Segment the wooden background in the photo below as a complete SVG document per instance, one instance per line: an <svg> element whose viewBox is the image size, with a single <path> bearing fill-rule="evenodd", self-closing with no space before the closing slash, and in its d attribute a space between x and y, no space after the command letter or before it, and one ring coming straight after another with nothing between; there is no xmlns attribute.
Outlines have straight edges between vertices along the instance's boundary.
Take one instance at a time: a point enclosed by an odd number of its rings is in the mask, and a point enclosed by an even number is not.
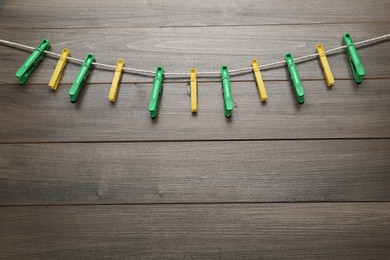
<svg viewBox="0 0 390 260"><path fill-rule="evenodd" d="M264 71L263 76L269 97L267 104L260 104L252 74L232 78L233 99L236 107L230 120L224 117L219 79L199 80L199 111L197 115L190 114L189 84L188 80L166 81L158 119L151 120L147 109L152 79L128 74L124 74L116 105L110 104L107 99L113 72L98 70L92 72L78 102L72 105L68 98L68 91L79 67L68 63L57 92L52 92L47 85L57 61L51 57L44 60L25 86L19 86L14 74L30 53L0 45L0 259L98 259L102 258L155 259L254 259L261 258L388 259L390 254L390 41L358 49L366 71L366 77L359 86L354 83L345 52L328 57L337 84L331 89L327 88L318 60L302 63L298 67L306 93L304 105L297 105L286 67ZM116 64L117 58L124 58L127 66L150 70L162 64L168 72L189 72L190 66L202 71L214 71L226 63L230 69L250 66L250 59L256 56L261 64L283 60L285 52L292 52L295 57L314 53L317 42L322 42L326 49L341 46L343 33L350 32L355 42L390 33L390 1L305 0L292 2L287 0L267 1L139 1L1 0L0 5L0 38L36 47L45 36L53 43L51 50L58 53L65 47L71 49L71 56L84 59L88 52L94 53L98 62Z"/></svg>

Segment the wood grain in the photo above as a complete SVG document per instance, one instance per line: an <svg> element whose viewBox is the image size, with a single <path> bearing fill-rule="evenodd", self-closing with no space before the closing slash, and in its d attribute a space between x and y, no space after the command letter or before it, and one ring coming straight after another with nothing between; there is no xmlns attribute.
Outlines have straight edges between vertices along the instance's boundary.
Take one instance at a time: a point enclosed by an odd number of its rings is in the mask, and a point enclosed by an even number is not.
<svg viewBox="0 0 390 260"><path fill-rule="evenodd" d="M339 80L330 91L326 86L325 81L303 81L306 93L305 104L298 105L290 82L266 82L269 99L265 105L260 104L255 84L251 82L232 82L233 98L236 106L230 121L224 117L220 83L199 83L199 109L197 115L191 115L190 108L189 87L187 83L165 84L159 115L156 120L151 120L147 109L152 84L122 84L116 105L112 105L107 100L110 84L87 84L82 91L80 99L76 104L70 103L68 95L69 85L60 85L57 91L53 93L47 85L21 86L1 86L0 91L2 108L0 112L0 142L47 142L70 141L108 141L195 140L288 139L339 138L390 138L390 95L389 80L365 80L359 87L351 80Z"/></svg>
<svg viewBox="0 0 390 260"><path fill-rule="evenodd" d="M242 28L238 27L165 28L136 28L88 29L28 29L10 30L0 29L0 33L5 39L33 46L37 46L43 37L51 40L53 44L52 51L60 53L64 47L71 49L71 56L84 60L88 52L94 53L98 62L115 65L119 58L125 59L126 66L153 71L160 65L164 66L167 72L189 72L191 67L196 67L198 71L219 71L221 65L227 65L231 69L250 67L250 62L253 57L258 57L260 65L283 60L285 53L292 52L294 57L315 53L315 45L321 41L327 49L338 47L342 44L342 35L349 31L356 42L389 33L387 26L378 26L374 27L370 24L346 25L323 25L318 25L306 25L254 26ZM366 78L389 78L388 71L390 64L390 41L359 49L359 53L367 74ZM0 45L0 83L7 84L14 84L18 83L15 73L30 53ZM350 67L345 52L328 57L333 72L336 79L353 79ZM43 61L28 82L28 84L47 84L54 70L57 60L48 58ZM302 79L311 79L323 80L324 76L318 59L312 61L299 64L298 68ZM263 79L268 80L289 80L290 78L286 68L282 68L263 71ZM92 83L110 83L114 73L110 71L94 70L89 80ZM72 83L79 69L79 65L69 64L60 82L65 83ZM153 79L129 74L125 74L122 80L126 82L149 82ZM233 79L246 80L253 80L253 75L250 73Z"/></svg>
<svg viewBox="0 0 390 260"><path fill-rule="evenodd" d="M0 217L2 225L0 232L0 257L16 259L54 259L95 259L99 258L166 259L256 259L260 257L270 259L290 258L309 259L387 259L390 253L390 203L306 203L304 204L269 204L185 205L100 206L38 207L2 207Z"/></svg>
<svg viewBox="0 0 390 260"><path fill-rule="evenodd" d="M185 142L76 144L4 145L0 145L0 205L59 204L162 203L259 202L333 201L388 201L390 197L390 159L390 140L335 140L331 141L207 142Z"/></svg>
<svg viewBox="0 0 390 260"><path fill-rule="evenodd" d="M93 70L78 102L71 105L67 93L80 66L68 64L57 92L52 93L47 85L57 60L45 58L25 87L18 86L14 74L30 53L0 45L0 259L93 259L110 258L125 259L278 259L285 258L308 259L388 259L390 252L390 76L390 41L358 49L367 76L360 86L355 85L345 53L328 56L337 83L332 89L327 89L318 60L297 64L306 92L305 105L297 105L286 68L263 71L269 99L265 105L260 105L252 74L232 78L233 99L235 104L232 120L225 119L219 79L203 80L199 83L199 113L195 116L190 113L188 80L166 82L158 119L151 121L147 110L152 78L124 74L117 104L109 104L107 97L113 72ZM0 5L0 38L34 46L45 36L52 41L52 51L59 52L66 46L73 56L82 59L90 52L95 54L98 62L115 64L118 58L125 58L126 66L155 71L156 66L163 65L167 72L187 72L191 66L200 71L216 71L225 63L232 69L250 66L250 60L256 56L261 64L283 60L285 52L292 52L295 57L314 53L316 44L320 42L328 49L340 46L342 35L348 31L356 42L388 33L390 1L306 0L292 3L288 0L264 1L158 1L128 0L106 1L34 0L1 0Z"/></svg>
<svg viewBox="0 0 390 260"><path fill-rule="evenodd" d="M59 0L37 0L33 1L13 0L3 0L0 4L0 23L2 27L19 28L61 28L112 27L116 28L127 27L204 26L286 24L340 23L369 22L390 22L388 12L390 5L386 0L372 2L361 0L354 1L353 6L349 0L339 0L317 1L305 0L292 4L289 0L260 1L243 0L239 2L218 0L218 1L195 0L187 1L173 0L164 2L158 1L140 1L118 0L114 2L101 0L83 1Z"/></svg>

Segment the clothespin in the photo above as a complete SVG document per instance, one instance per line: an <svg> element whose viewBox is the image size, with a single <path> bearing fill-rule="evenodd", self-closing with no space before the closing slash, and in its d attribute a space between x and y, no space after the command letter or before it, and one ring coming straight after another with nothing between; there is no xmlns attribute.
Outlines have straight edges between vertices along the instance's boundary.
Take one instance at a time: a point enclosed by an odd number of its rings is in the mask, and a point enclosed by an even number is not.
<svg viewBox="0 0 390 260"><path fill-rule="evenodd" d="M224 101L224 109L225 115L227 118L231 117L233 109L233 104L231 88L230 84L230 80L229 76L228 67L225 65L221 67L222 83L222 89Z"/></svg>
<svg viewBox="0 0 390 260"><path fill-rule="evenodd" d="M119 87L119 82L121 78L122 72L124 65L124 61L123 59L119 59L117 63L116 69L114 75L112 83L108 97L109 101L114 103L116 100Z"/></svg>
<svg viewBox="0 0 390 260"><path fill-rule="evenodd" d="M56 90L59 83L59 81L62 75L63 70L66 65L67 58L70 54L70 52L68 49L64 48L59 59L51 78L48 85L49 85L51 89L55 91Z"/></svg>
<svg viewBox="0 0 390 260"><path fill-rule="evenodd" d="M190 86L191 104L191 112L193 113L197 113L197 83L196 70L195 68L191 68L190 71Z"/></svg>
<svg viewBox="0 0 390 260"><path fill-rule="evenodd" d="M28 79L32 74L43 59L45 55L45 51L49 50L50 48L50 41L44 38L41 42L24 63L19 69L16 73L16 77L19 78L19 83L20 85L24 85Z"/></svg>
<svg viewBox="0 0 390 260"><path fill-rule="evenodd" d="M354 78L355 82L359 85L362 81L362 80L365 75L365 71L353 41L349 33L347 33L343 35L344 42L347 48L347 55L348 55L351 68Z"/></svg>
<svg viewBox="0 0 390 260"><path fill-rule="evenodd" d="M324 48L322 44L317 44L316 48L319 55L321 64L324 72L325 77L328 87L329 87L333 86L335 81L331 70L326 56L325 53Z"/></svg>
<svg viewBox="0 0 390 260"><path fill-rule="evenodd" d="M303 104L304 102L304 91L300 78L298 71L294 62L294 61L293 57L291 53L287 53L285 56L285 58L291 77L295 91L296 96L298 103Z"/></svg>
<svg viewBox="0 0 390 260"><path fill-rule="evenodd" d="M267 99L267 95L266 91L262 77L259 67L257 59L252 59L251 64L252 62L252 66L256 81L259 97L262 102L265 102Z"/></svg>
<svg viewBox="0 0 390 260"><path fill-rule="evenodd" d="M76 102L78 98L80 92L89 74L92 67L92 63L96 60L95 59L93 54L88 54L77 75L69 91L70 101L72 102Z"/></svg>
<svg viewBox="0 0 390 260"><path fill-rule="evenodd" d="M156 118L158 114L159 103L161 98L163 88L164 74L165 70L163 67L159 66L156 71L156 75L153 82L153 86L152 90L148 109L149 109L151 119L152 118Z"/></svg>

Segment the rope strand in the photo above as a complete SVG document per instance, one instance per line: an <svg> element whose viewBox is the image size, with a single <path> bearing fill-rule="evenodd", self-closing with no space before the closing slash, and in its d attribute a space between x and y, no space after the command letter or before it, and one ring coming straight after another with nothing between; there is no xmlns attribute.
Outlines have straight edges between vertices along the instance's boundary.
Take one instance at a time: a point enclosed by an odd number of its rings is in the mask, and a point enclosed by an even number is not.
<svg viewBox="0 0 390 260"><path fill-rule="evenodd" d="M356 47L360 47L371 44L379 42L385 40L389 40L390 34L380 36L354 43ZM123 71L133 74L152 77L156 74L154 71L145 70L134 68L128 67L124 67ZM0 38L0 43L7 46L25 50L33 51L36 48L29 46L1 39ZM258 66L263 70L273 69L278 67L285 66L286 62L284 60ZM231 76L235 76L252 72L252 67L247 67L231 70L228 71ZM115 71L116 66L112 65L95 62L91 63L97 68L105 70ZM318 53L314 53L309 55L298 57L294 59L296 63L298 63L314 59L318 57ZM210 72L198 72L196 76L207 78L216 77L221 75L221 72L217 71ZM179 73L174 72L170 73L166 73L164 74L166 78L186 78L190 76L190 73ZM342 46L331 49L325 51L326 54L331 54L339 52L347 47L345 46ZM84 61L78 58L68 57L67 59L71 62L78 64L82 64ZM49 51L44 51L47 55L55 58L59 58L60 54Z"/></svg>

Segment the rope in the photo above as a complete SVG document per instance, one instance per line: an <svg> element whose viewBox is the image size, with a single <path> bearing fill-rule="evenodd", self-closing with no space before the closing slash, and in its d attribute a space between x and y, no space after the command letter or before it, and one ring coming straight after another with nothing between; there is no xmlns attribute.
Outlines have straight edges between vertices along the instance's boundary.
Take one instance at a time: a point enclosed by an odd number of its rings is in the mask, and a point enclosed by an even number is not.
<svg viewBox="0 0 390 260"><path fill-rule="evenodd" d="M354 43L356 47L360 47L371 44L379 42L385 40L389 40L390 34L388 34ZM124 66L123 71L128 73L152 77L156 76L154 71L152 71L139 69L135 68L125 67ZM33 47L17 43L1 39L0 38L0 43L7 46L26 50L32 51L36 48ZM259 66L261 70L266 70L274 68L281 67L286 65L286 61L283 60L267 64L264 64ZM229 72L230 76L234 76L248 73L252 72L252 67L247 67L231 70ZM213 71L209 72L197 72L197 77L202 77L207 78L220 76L222 72L218 71ZM105 70L115 71L116 66L112 65L95 62L91 63L97 68ZM190 76L190 73L175 73L177 72L167 73L164 74L166 78L186 78ZM298 63L314 59L318 57L318 53L308 55L299 57L294 59L295 63ZM331 49L325 51L326 54L331 54L339 52L342 50L346 49L346 45ZM78 64L82 64L84 61L78 58L68 57L68 61ZM47 55L55 58L59 58L60 54L49 51L44 51Z"/></svg>

